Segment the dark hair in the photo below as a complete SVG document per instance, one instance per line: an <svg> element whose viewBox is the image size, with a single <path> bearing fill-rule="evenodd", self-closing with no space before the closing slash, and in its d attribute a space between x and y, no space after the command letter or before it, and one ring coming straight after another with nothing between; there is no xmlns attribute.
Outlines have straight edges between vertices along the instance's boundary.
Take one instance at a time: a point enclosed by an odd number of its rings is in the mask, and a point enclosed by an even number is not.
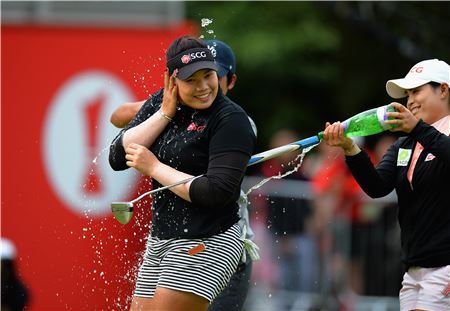
<svg viewBox="0 0 450 311"><path fill-rule="evenodd" d="M435 82L432 81L432 82L427 83L435 90L440 87L441 83ZM450 97L449 95L449 99L448 103L450 104Z"/></svg>
<svg viewBox="0 0 450 311"><path fill-rule="evenodd" d="M235 75L230 71L228 71L227 76L227 85L229 85L231 83L233 75Z"/></svg>
<svg viewBox="0 0 450 311"><path fill-rule="evenodd" d="M177 38L172 44L171 44L166 53L166 59L168 60L172 58L178 54L186 50L194 48L207 48L207 46L205 42L193 36L188 35Z"/></svg>
<svg viewBox="0 0 450 311"><path fill-rule="evenodd" d="M435 82L432 81L432 82L427 83L430 84L431 87L435 89L439 87L440 87L441 83Z"/></svg>

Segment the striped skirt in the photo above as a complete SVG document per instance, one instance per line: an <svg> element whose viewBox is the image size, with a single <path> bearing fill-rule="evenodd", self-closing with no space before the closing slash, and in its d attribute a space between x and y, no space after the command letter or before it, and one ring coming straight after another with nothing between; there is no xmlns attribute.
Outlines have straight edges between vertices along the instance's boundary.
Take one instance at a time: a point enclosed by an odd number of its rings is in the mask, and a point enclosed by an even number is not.
<svg viewBox="0 0 450 311"><path fill-rule="evenodd" d="M143 262L139 270L134 296L152 298L157 287L162 287L180 291L189 292L205 298L211 302L226 286L230 278L236 270L243 250L243 242L241 238L241 229L237 223L225 232L205 239L171 239L163 240L149 236Z"/></svg>

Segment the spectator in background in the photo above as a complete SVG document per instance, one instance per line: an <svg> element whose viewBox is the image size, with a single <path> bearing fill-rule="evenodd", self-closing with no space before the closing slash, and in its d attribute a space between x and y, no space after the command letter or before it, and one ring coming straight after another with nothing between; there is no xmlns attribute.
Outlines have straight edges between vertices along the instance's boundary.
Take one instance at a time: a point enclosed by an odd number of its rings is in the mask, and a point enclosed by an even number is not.
<svg viewBox="0 0 450 311"><path fill-rule="evenodd" d="M29 298L29 294L27 289L17 274L16 257L17 252L15 246L11 240L5 238L1 238L1 311L19 311L24 310L27 305Z"/></svg>
<svg viewBox="0 0 450 311"><path fill-rule="evenodd" d="M313 227L319 240L321 263L321 289L323 294L335 296L344 308L352 309L354 302L354 293L362 294L364 281L362 262L362 247L367 231L367 227L361 214L362 200L362 191L345 165L342 151L321 143L318 147L319 154L315 155L316 160L308 159L308 161L316 161L314 171L310 171L312 190L315 196L314 205ZM313 165L308 162L309 166Z"/></svg>
<svg viewBox="0 0 450 311"><path fill-rule="evenodd" d="M313 285L317 275L316 248L314 242L307 229L310 213L310 206L308 200L284 195L282 193L278 195L272 194L265 200L267 212L267 227L270 231L274 247L271 253L272 259L278 267L278 287L283 290L309 292L313 290ZM303 175L302 166L298 167L300 160L295 161L299 153L288 153L269 160L261 164L260 172L263 176L268 177L293 171L293 173L286 176L280 181L272 180L267 187L272 187L279 183L283 183L289 180L306 181L306 177ZM281 129L272 136L269 148L274 148L288 144L299 139L297 133L289 129Z"/></svg>

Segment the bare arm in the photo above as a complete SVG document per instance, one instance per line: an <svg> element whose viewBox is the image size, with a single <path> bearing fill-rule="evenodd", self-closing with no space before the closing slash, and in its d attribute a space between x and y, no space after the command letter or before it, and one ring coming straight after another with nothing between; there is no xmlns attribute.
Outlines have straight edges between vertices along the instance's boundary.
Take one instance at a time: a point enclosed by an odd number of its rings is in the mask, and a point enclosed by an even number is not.
<svg viewBox="0 0 450 311"><path fill-rule="evenodd" d="M136 169L142 173L155 179L162 185L168 185L193 176L182 172L160 162L153 153L143 146L131 143L125 150L126 154L127 165ZM192 202L189 193L191 182L192 181L173 187L170 190L183 199L187 201Z"/></svg>
<svg viewBox="0 0 450 311"><path fill-rule="evenodd" d="M123 104L116 109L112 114L110 118L110 122L115 126L118 128L122 128L126 126L134 117L140 109L145 102L145 100L141 101L135 102L128 102Z"/></svg>
<svg viewBox="0 0 450 311"><path fill-rule="evenodd" d="M125 149L127 165L136 169L142 173L155 179L162 185L168 185L193 176L177 170L159 161L156 157L146 146L150 146L162 132L175 114L176 110L178 91L173 76L169 77L167 70L164 74L164 90L163 101L160 110L135 127L131 128L124 133L123 140L123 145ZM185 200L191 202L189 194L190 182L173 187L170 190Z"/></svg>
<svg viewBox="0 0 450 311"><path fill-rule="evenodd" d="M138 125L128 130L124 133L122 142L125 149L130 143L136 143L145 146L151 146L156 139L165 128L170 121L168 120L175 115L177 103L178 89L174 81L174 76L169 77L167 70L164 74L164 90L163 101L159 112L155 113L146 120Z"/></svg>
<svg viewBox="0 0 450 311"><path fill-rule="evenodd" d="M186 201L194 203L197 207L213 208L220 208L232 201L237 200L242 179L255 142L255 138L246 114L234 114L223 120L210 141L210 148L207 172L204 176L186 183L174 187L169 190ZM135 168L145 175L152 177L162 185L166 186L194 176L171 167L161 162L153 153L143 146L136 144L130 144L125 151L126 165ZM241 137L235 137L240 133Z"/></svg>

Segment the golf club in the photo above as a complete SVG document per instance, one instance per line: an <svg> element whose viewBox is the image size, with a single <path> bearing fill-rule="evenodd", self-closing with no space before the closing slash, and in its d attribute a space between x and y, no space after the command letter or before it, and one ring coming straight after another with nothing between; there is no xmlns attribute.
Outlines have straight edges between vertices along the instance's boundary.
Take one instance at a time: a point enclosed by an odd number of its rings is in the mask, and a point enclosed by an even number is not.
<svg viewBox="0 0 450 311"><path fill-rule="evenodd" d="M204 175L200 175L198 176L194 176L177 182L169 185L152 190L144 193L131 201L127 202L112 202L111 205L112 212L114 216L119 222L123 224L127 224L132 217L133 211L134 203L140 200L145 197L153 194L160 191L165 190L190 181L202 176Z"/></svg>
<svg viewBox="0 0 450 311"><path fill-rule="evenodd" d="M296 141L286 145L271 149L267 151L256 154L251 157L247 165L250 166L293 151L310 147L320 143L322 133L302 140ZM155 189L144 193L132 201L126 202L112 202L111 205L112 212L115 218L122 224L127 224L132 217L133 213L133 204L146 196L148 196L160 191L172 188L173 187L191 181L204 175L199 175L182 180L173 184Z"/></svg>

